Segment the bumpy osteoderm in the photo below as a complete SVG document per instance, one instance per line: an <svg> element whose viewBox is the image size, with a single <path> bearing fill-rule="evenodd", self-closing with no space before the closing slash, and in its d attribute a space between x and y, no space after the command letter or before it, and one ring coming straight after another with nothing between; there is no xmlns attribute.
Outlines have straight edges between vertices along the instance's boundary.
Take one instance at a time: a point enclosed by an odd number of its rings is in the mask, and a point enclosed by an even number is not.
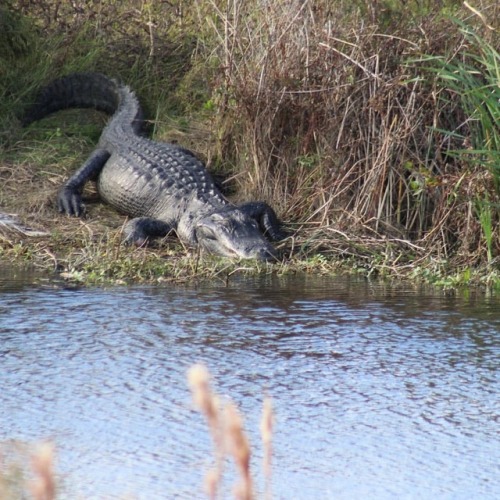
<svg viewBox="0 0 500 500"><path fill-rule="evenodd" d="M275 260L275 250L266 237L276 240L281 238L278 219L270 206L261 202L251 202L238 206L231 204L218 189L202 162L191 152L176 145L151 141L140 134L142 123L142 109L134 93L126 86L101 74L85 73L70 75L54 81L42 90L23 120L26 125L58 110L74 107L88 107L103 111L111 116L94 151L83 165L64 184L58 193L58 206L60 211L72 216L81 216L84 211L81 195L85 183L91 180L97 182L97 188L102 199L132 219L125 225L124 242L141 245L154 238L163 236L174 230L183 242L192 246L198 246L208 252L229 257Z"/></svg>

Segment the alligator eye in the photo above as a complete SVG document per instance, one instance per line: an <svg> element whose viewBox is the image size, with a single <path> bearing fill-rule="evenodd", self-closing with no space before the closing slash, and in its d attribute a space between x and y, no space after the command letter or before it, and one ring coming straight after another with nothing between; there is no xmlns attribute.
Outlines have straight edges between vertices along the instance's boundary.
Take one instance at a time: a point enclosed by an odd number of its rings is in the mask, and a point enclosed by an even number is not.
<svg viewBox="0 0 500 500"><path fill-rule="evenodd" d="M203 237L207 240L216 241L217 239L213 233L208 233L210 234L207 234Z"/></svg>
<svg viewBox="0 0 500 500"><path fill-rule="evenodd" d="M203 233L203 238L207 240L210 240L214 241L218 239L217 238L213 230L212 229L205 227Z"/></svg>

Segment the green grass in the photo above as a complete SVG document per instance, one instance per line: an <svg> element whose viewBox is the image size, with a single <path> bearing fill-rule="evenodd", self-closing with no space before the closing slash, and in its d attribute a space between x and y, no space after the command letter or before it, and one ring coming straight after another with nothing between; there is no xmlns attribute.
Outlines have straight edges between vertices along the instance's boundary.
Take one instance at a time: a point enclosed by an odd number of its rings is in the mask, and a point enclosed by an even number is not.
<svg viewBox="0 0 500 500"><path fill-rule="evenodd" d="M420 58L418 62L422 62L427 70L435 74L441 98L446 104L458 99L464 118L453 130L439 130L451 143L461 146L457 148L452 147L446 152L469 170L477 172L481 180L471 192L471 202L475 204L474 214L477 219L482 234L487 263L492 265L499 256L499 244L498 231L500 223L500 104L500 53L497 49L499 38L492 34L492 42L486 40L468 25L461 21L454 20L463 36L465 49L451 56L447 55L427 56Z"/></svg>
<svg viewBox="0 0 500 500"><path fill-rule="evenodd" d="M419 61L426 64L427 69L435 73L439 86L446 91L444 98L449 102L452 98L458 97L466 119L455 129L442 131L454 140L458 139L465 147L448 151L448 153L457 155L462 162L478 164L491 171L497 192L500 187L500 52L473 29L465 23L455 20L467 44L465 49L451 57L447 55L421 57Z"/></svg>
<svg viewBox="0 0 500 500"><path fill-rule="evenodd" d="M27 9L22 2L12 0L1 10L0 59L0 206L3 211L19 213L23 220L53 233L50 239L28 241L6 234L0 244L4 256L17 254L53 268L54 259L67 276L85 281L156 280L165 275L193 277L203 267L196 255L176 246L173 261L168 244L142 253L122 253L115 262L111 258L123 218L98 204L89 204L89 216L84 222L57 217L53 199L60 184L83 162L97 141L105 119L96 113L72 109L22 129L18 120L40 86L52 78L75 71L101 71L131 84L147 111L154 139L177 142L196 151L221 178L235 200L261 199L270 203L290 227L290 237L282 246L286 261L273 272L334 272L340 268L380 276L413 276L436 282L461 273L463 283L491 282L499 257L499 89L498 35L484 24L484 18L498 22L498 7L495 1L481 3L482 19L457 2L304 2L299 4L271 1L262 9L261 3L211 0L164 3L145 1L139 7L128 2L112 2L78 11L71 3L37 0ZM220 272L209 263L207 274ZM461 21L450 21L449 13Z"/></svg>

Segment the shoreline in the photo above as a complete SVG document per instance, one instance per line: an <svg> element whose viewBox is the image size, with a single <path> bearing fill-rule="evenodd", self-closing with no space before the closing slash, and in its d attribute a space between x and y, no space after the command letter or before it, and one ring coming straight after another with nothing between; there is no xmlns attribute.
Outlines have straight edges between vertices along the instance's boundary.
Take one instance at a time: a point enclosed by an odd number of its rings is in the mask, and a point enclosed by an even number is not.
<svg viewBox="0 0 500 500"><path fill-rule="evenodd" d="M172 239L145 249L123 249L118 240L125 218L96 201L95 188L85 188L89 213L83 220L59 216L54 201L60 185L84 162L97 143L107 119L97 111L75 109L62 111L22 129L20 119L39 88L59 76L80 71L102 72L127 84L137 95L148 116L149 134L155 141L178 143L201 158L231 201L261 200L274 207L290 236L278 246L285 259L268 272L350 273L435 284L446 287L474 286L487 290L500 288L500 151L498 65L498 35L483 19L499 22L497 2L484 2L481 14L462 5L436 5L422 8L419 1L331 6L327 1L283 4L271 1L263 17L258 3L234 4L235 10L217 9L217 2L193 3L196 9L179 12L162 3L131 18L128 2L113 4L97 11L41 0L31 10L15 0L0 10L5 36L0 36L0 99L0 213L18 214L20 227L12 231L8 219L0 220L0 259L55 270L83 283L201 279L243 267L248 272L262 272L262 266L201 257ZM22 227L49 233L36 236Z"/></svg>

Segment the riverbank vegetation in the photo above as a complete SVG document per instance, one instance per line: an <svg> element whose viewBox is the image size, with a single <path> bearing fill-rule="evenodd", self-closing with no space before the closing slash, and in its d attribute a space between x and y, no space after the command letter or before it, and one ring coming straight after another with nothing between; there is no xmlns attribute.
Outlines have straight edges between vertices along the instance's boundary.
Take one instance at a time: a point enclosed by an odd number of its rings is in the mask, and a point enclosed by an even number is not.
<svg viewBox="0 0 500 500"><path fill-rule="evenodd" d="M500 5L492 0L474 2L443 1L288 1L191 0L103 2L8 1L0 12L0 178L0 211L18 214L24 224L50 234L36 237L0 229L0 257L30 261L83 281L181 279L258 269L271 272L271 267L202 258L169 241L149 249L123 249L118 242L123 218L104 206L90 202L96 195L89 189L88 217L80 221L57 215L54 205L56 189L84 160L97 141L105 119L97 113L78 110L63 112L23 129L18 121L37 88L58 76L75 71L99 71L121 79L134 88L146 108L153 137L158 140L177 141L202 157L233 200L261 199L273 205L287 226L289 237L279 246L285 258L272 272L292 272L298 269L328 272L339 267L362 273L403 277L450 285L477 284L499 287L500 237Z"/></svg>

